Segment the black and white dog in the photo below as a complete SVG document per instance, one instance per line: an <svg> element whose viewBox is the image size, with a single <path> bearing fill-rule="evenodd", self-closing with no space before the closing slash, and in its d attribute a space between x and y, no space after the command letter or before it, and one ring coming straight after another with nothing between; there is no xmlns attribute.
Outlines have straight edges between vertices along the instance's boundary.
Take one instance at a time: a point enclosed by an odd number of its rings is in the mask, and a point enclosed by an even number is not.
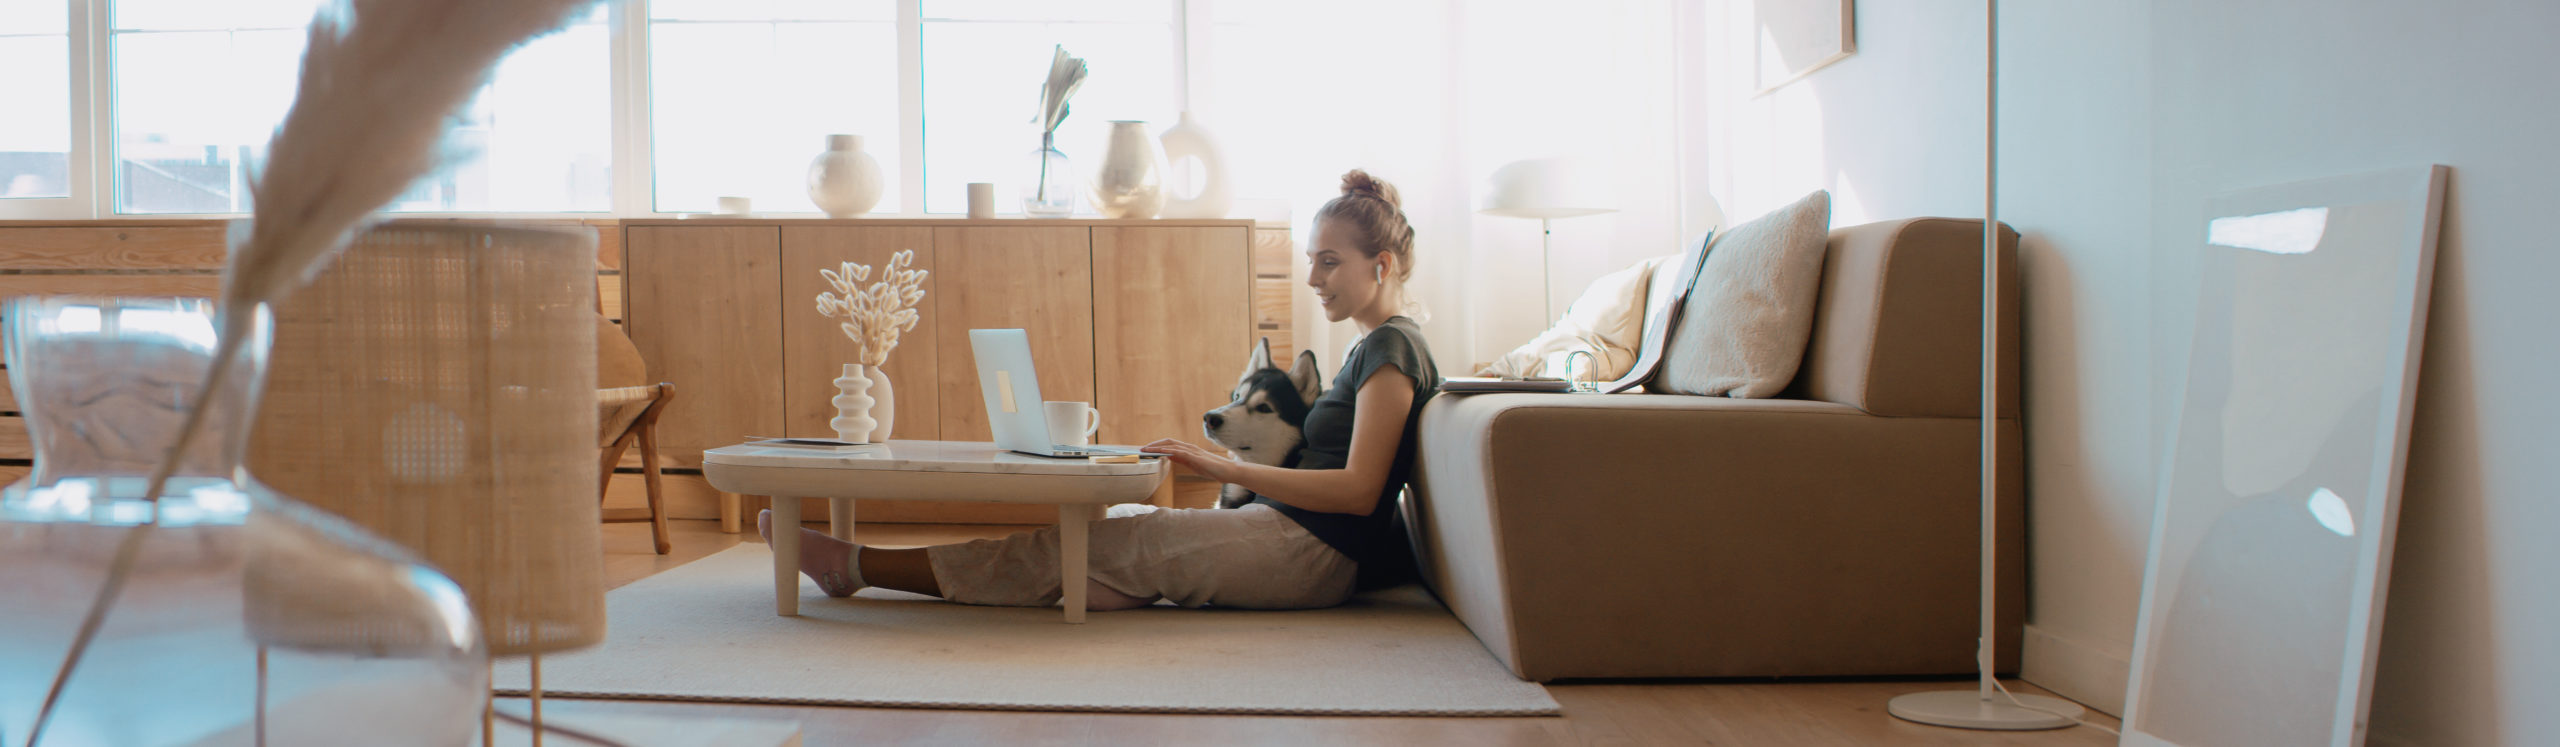
<svg viewBox="0 0 2560 747"><path fill-rule="evenodd" d="M1254 464L1294 468L1302 452L1305 439L1302 428L1310 407L1321 393L1321 383L1312 351L1301 351L1289 369L1284 372L1272 361L1268 338L1263 338L1252 351L1247 367L1234 388L1231 403L1204 414L1204 432L1210 441L1231 451L1237 459ZM1222 487L1218 508L1235 508L1246 504L1254 496L1248 491L1232 483Z"/></svg>

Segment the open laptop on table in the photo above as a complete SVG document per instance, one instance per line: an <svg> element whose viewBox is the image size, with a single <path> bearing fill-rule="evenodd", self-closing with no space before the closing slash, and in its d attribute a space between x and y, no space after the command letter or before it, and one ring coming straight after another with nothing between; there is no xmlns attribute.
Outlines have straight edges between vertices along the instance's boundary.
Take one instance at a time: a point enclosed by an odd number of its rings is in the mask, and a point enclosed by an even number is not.
<svg viewBox="0 0 2560 747"><path fill-rule="evenodd" d="M1021 453L1053 457L1084 457L1094 455L1132 455L1142 453L1136 448L1108 446L1075 446L1052 443L1026 333L1023 329L971 329L969 335L985 408L988 414L994 442L999 448Z"/></svg>

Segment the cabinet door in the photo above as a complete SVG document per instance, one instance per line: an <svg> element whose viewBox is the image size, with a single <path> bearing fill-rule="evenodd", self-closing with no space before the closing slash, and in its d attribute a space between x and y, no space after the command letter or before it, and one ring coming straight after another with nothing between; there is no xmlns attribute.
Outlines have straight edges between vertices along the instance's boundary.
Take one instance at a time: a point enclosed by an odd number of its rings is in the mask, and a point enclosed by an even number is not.
<svg viewBox="0 0 2560 747"><path fill-rule="evenodd" d="M917 327L902 334L883 367L891 384L894 415L892 438L916 440L940 439L935 305L939 298L931 227L857 226L782 227L781 296L779 300L783 336L785 436L834 437L829 421L837 411L830 400L839 392L831 381L841 375L843 364L856 362L856 344L841 332L841 320L820 315L814 299L821 293L835 290L818 272L849 262L871 266L870 280L858 284L864 289L882 280L892 256L899 251L914 251L911 269L927 271Z"/></svg>
<svg viewBox="0 0 2560 747"><path fill-rule="evenodd" d="M748 436L777 435L783 426L783 339L778 297L781 290L779 229L775 227L697 227L643 226L628 228L626 276L629 290L626 327L654 379L675 384L675 395L660 420L660 450L669 467L699 467L702 450L737 443Z"/></svg>
<svg viewBox="0 0 2560 747"><path fill-rule="evenodd" d="M1025 328L1044 400L1094 402L1093 294L1089 228L1082 227L936 227L933 235L941 300L935 305L942 440L983 441L991 438L967 331L980 328Z"/></svg>
<svg viewBox="0 0 2560 747"><path fill-rule="evenodd" d="M1200 417L1209 410L1226 404L1252 345L1253 273L1249 259L1248 228L1098 227L1092 228L1097 405L1105 416L1098 438L1109 443L1141 444L1164 437L1206 444Z"/></svg>

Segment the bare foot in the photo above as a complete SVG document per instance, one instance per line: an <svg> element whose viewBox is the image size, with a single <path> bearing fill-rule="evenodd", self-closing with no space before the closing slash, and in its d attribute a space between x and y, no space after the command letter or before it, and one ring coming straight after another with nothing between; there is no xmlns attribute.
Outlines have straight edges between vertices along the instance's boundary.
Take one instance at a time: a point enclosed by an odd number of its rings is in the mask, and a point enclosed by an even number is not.
<svg viewBox="0 0 2560 747"><path fill-rule="evenodd" d="M798 561L801 572L814 580L829 597L848 597L866 585L851 565L859 545L836 538L828 533L802 527ZM759 513L757 520L758 533L770 547L772 536L772 512L768 510Z"/></svg>

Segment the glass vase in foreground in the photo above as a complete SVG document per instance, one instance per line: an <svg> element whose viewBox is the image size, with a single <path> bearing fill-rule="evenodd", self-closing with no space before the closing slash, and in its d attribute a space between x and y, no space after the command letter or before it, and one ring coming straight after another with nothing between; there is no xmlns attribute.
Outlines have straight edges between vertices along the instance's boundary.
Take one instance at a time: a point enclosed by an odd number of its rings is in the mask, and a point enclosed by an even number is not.
<svg viewBox="0 0 2560 747"><path fill-rule="evenodd" d="M268 360L267 324L262 320L220 390L199 397L216 343L214 304L205 299L52 296L12 298L0 309L9 379L36 455L31 475L0 494L0 743L51 745L278 744L459 744L476 731L486 686L485 649L459 587L412 555L338 518L268 490L241 467ZM135 547L128 573L69 678L56 679L124 545ZM156 502L144 500L147 479L171 448L189 407L208 407L201 432Z"/></svg>

